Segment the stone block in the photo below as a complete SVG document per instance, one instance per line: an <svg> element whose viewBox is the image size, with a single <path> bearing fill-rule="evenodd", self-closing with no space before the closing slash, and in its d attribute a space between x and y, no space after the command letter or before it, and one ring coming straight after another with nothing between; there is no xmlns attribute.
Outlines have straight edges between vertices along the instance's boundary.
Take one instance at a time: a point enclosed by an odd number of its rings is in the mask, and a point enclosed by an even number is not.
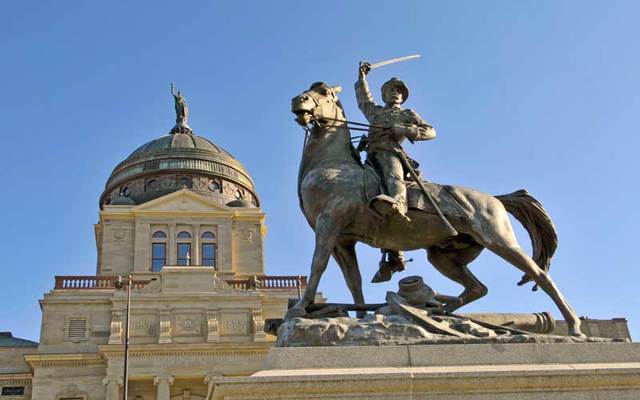
<svg viewBox="0 0 640 400"><path fill-rule="evenodd" d="M640 399L640 343L594 343L556 344L497 344L435 345L293 348L272 348L265 363L265 369L249 377L217 378L213 398L217 400L276 399L413 399L446 400L543 399L547 400Z"/></svg>
<svg viewBox="0 0 640 400"><path fill-rule="evenodd" d="M351 346L347 347L321 347L275 348L270 349L264 369L313 369L336 368L356 368L376 366L395 367L411 365L410 360L410 354L407 346L396 346L366 347Z"/></svg>

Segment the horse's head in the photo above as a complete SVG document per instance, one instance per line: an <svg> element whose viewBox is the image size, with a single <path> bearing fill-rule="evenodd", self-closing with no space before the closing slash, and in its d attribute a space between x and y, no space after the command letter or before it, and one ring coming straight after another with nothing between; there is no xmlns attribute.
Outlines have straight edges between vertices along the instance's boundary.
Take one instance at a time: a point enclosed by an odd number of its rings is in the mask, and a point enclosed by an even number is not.
<svg viewBox="0 0 640 400"><path fill-rule="evenodd" d="M293 98L291 109L296 116L296 122L305 127L310 124L323 124L337 120L344 119L342 109L337 95L341 90L341 86L330 86L322 82L317 82L311 85L310 89Z"/></svg>

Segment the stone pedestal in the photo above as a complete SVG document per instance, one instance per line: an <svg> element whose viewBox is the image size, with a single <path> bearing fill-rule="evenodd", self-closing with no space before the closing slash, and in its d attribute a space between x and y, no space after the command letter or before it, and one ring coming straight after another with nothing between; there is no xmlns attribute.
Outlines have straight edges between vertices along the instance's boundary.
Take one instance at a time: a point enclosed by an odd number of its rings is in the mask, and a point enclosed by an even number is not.
<svg viewBox="0 0 640 400"><path fill-rule="evenodd" d="M264 370L249 377L217 378L213 399L220 400L259 399L398 399L460 400L475 399L548 399L640 399L640 343L592 343L576 344L559 343L553 344L483 344L461 345L428 345L351 347L271 348Z"/></svg>

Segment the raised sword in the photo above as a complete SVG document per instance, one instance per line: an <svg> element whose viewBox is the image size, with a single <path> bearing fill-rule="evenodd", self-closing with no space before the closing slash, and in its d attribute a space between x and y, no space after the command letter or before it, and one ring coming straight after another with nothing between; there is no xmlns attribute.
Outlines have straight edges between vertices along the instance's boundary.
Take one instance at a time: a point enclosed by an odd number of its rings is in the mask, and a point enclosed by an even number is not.
<svg viewBox="0 0 640 400"><path fill-rule="evenodd" d="M371 64L369 64L369 68L371 69L375 69L384 66L397 63L402 62L421 57L422 56L415 54L417 55L410 55L391 59Z"/></svg>

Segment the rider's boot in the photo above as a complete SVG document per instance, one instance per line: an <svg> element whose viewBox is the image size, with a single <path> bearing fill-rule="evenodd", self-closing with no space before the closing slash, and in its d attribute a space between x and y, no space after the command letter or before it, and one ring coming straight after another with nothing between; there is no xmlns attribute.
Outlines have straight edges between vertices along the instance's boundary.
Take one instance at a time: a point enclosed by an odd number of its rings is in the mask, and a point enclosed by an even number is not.
<svg viewBox="0 0 640 400"><path fill-rule="evenodd" d="M410 217L406 215L406 212L402 209L405 207L400 206L397 202L394 206L395 213L394 217L399 218L405 221L406 222L411 222L411 221Z"/></svg>
<svg viewBox="0 0 640 400"><path fill-rule="evenodd" d="M404 210L405 208L402 204L397 201L392 197L385 195L378 195L371 199L368 205L379 214L383 216L396 219L400 219L406 222L410 222L411 220L406 214Z"/></svg>
<svg viewBox="0 0 640 400"><path fill-rule="evenodd" d="M395 250L382 250L382 257L379 263L379 269L372 279L371 283L376 283L389 281L392 277L393 273L403 271L405 268L406 263L403 252Z"/></svg>
<svg viewBox="0 0 640 400"><path fill-rule="evenodd" d="M390 265L393 273L400 272L404 270L406 265L406 261L404 256L404 252L400 251L392 250L387 250L388 254L388 262Z"/></svg>

